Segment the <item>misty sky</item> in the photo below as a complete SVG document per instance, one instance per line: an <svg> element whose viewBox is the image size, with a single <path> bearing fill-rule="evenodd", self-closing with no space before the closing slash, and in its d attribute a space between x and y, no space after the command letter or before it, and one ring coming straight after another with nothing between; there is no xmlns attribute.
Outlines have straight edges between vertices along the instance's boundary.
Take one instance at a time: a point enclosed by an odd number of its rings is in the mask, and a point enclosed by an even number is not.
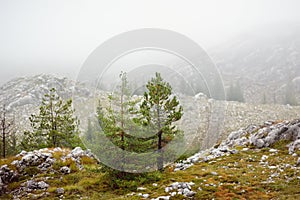
<svg viewBox="0 0 300 200"><path fill-rule="evenodd" d="M230 39L243 32L248 31L260 26L285 22L296 22L300 17L300 1L296 0L210 0L203 1L199 0L180 1L172 0L100 0L96 1L80 0L0 0L0 64L1 68L0 79L0 84L21 75L45 73L60 74L68 77L75 78L81 66L90 53L100 44L113 36L123 32L141 28L158 28L169 29L183 34L194 40L205 49L209 49Z"/></svg>

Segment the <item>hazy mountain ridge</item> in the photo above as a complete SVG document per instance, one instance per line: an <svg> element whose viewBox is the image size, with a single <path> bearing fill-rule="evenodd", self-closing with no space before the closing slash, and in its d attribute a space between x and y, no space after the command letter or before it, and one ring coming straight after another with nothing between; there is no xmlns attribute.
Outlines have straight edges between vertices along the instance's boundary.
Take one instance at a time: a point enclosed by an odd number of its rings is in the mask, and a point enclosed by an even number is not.
<svg viewBox="0 0 300 200"><path fill-rule="evenodd" d="M70 80L65 77L58 77L53 75L45 74L40 74L42 75L29 76L17 78L10 81L0 87L0 103L5 104L8 110L16 108L20 106L24 106L30 104L39 105L44 95L52 88L56 88L57 92L63 99L67 99L72 97L74 89L76 89L76 94L80 94L84 97L85 96L89 96L90 92L86 88L80 87L75 88L75 81Z"/></svg>
<svg viewBox="0 0 300 200"><path fill-rule="evenodd" d="M219 69L222 71L223 77L227 86L230 84L230 80L240 80L242 86L245 90L246 102L260 103L263 97L263 93L266 93L268 103L283 103L284 99L284 93L287 82L293 80L293 81L299 101L300 99L300 81L300 26L284 25L280 27L265 27L243 35L215 48L210 52Z"/></svg>

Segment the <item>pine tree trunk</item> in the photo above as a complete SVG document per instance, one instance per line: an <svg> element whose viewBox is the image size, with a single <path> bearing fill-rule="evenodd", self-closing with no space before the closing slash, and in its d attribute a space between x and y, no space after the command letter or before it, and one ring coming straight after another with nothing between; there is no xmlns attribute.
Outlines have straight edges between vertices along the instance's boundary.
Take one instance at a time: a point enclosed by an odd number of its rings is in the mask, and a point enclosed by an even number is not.
<svg viewBox="0 0 300 200"><path fill-rule="evenodd" d="M4 159L6 156L5 150L6 148L6 143L5 139L6 141L5 134L5 129L3 129L2 132L2 149L3 147L2 151L2 155Z"/></svg>
<svg viewBox="0 0 300 200"><path fill-rule="evenodd" d="M2 128L1 126L2 132L2 157L5 158L6 154L5 156L5 151L6 147L5 147L6 145L5 144L6 140L5 142L6 138L5 140L6 129L5 131L6 127L5 120L6 119L5 112L5 108L3 108L3 118L1 120L1 124Z"/></svg>
<svg viewBox="0 0 300 200"><path fill-rule="evenodd" d="M158 152L159 154L157 160L157 167L159 171L163 171L163 159L162 144L162 133L163 133L161 129L157 134L158 134Z"/></svg>

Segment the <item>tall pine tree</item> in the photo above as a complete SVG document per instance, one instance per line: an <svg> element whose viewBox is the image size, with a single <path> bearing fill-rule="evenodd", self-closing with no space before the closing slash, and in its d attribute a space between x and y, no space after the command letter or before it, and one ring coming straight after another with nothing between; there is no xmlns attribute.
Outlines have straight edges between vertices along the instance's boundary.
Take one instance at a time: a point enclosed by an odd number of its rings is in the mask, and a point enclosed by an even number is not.
<svg viewBox="0 0 300 200"><path fill-rule="evenodd" d="M182 106L180 106L179 102L176 97L177 96L172 95L172 88L169 83L164 81L159 73L156 73L154 78L153 78L147 83L146 87L148 91L144 93L143 100L139 111L141 116L138 120L145 126L149 126L153 128L156 132L157 142L157 149L159 153L157 160L157 167L161 172L163 169L163 160L164 160L162 151L163 143L166 143L171 140L172 135L177 132L175 125L173 123L182 118L183 112ZM164 135L170 137L163 137Z"/></svg>

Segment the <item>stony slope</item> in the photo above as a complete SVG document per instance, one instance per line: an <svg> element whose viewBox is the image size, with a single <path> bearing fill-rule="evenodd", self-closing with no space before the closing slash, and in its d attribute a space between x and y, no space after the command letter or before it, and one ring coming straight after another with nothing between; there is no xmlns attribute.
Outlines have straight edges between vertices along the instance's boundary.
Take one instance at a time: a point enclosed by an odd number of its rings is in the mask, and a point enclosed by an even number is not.
<svg viewBox="0 0 300 200"><path fill-rule="evenodd" d="M154 180L131 182L131 186L124 185L124 188L114 189L110 188L107 181L90 153L77 148L71 151L59 148L51 149L46 149L30 152L22 152L17 156L7 159L2 159L0 163L1 197L3 199L91 199L219 199L298 199L300 195L300 120L293 120L274 123L267 122L262 125L255 125L230 133L227 139L209 149L200 152L187 159L170 166Z"/></svg>
<svg viewBox="0 0 300 200"><path fill-rule="evenodd" d="M217 100L209 99L204 95L199 94L193 97L181 95L179 97L184 109L183 119L181 121L181 127L185 132L189 141L197 141L198 148L200 142L201 148L209 148L218 140L226 138L229 132L239 129L250 124L255 124L268 120L275 121L279 119L285 119L289 120L300 117L300 107L294 107L282 105L268 104L264 105L258 104L247 104L235 102L215 101ZM88 114L89 108L94 108L96 101L89 89L82 84L78 84L74 87L74 81L50 75L43 74L30 77L22 77L11 81L4 85L0 89L0 105L6 104L7 107L15 117L16 125L19 135L22 135L23 131L30 129L30 124L28 118L31 114L37 112L39 106L42 100L43 95L52 87L56 87L58 92L64 99L72 97L74 89L78 92L73 97L75 101L81 103L84 109L77 109L77 113L80 117L81 125L84 125L87 119L87 116L91 114L93 110ZM99 97L103 103L107 100L108 93L99 91Z"/></svg>
<svg viewBox="0 0 300 200"><path fill-rule="evenodd" d="M21 77L14 79L8 82L0 87L0 106L5 105L9 115L13 118L16 123L14 125L18 133L22 134L24 130L28 129L30 124L28 119L30 115L37 112L40 105L45 94L49 93L49 90L54 87L57 91L60 96L64 99L74 98L78 100L85 101L91 94L89 90L82 84L77 84L75 88L75 82L64 77L59 77L52 75L46 74L34 75L36 76ZM74 91L76 91L76 95L72 96Z"/></svg>

